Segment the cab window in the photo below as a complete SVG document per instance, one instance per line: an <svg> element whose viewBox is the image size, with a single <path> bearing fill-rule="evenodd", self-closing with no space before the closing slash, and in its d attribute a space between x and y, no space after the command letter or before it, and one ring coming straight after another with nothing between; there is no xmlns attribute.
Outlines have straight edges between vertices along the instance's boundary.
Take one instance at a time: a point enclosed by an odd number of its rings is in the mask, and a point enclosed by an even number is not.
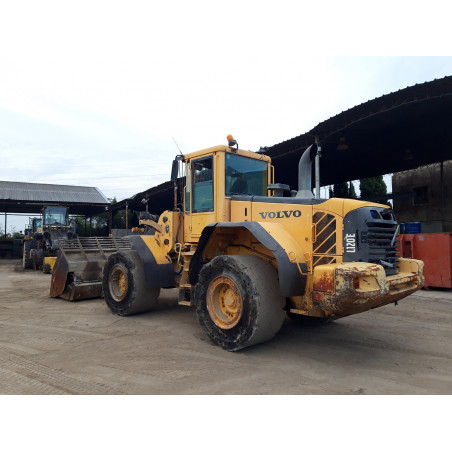
<svg viewBox="0 0 452 452"><path fill-rule="evenodd" d="M67 225L67 209L64 207L49 207L44 210L43 217L43 221L45 225L50 224L58 224Z"/></svg>
<svg viewBox="0 0 452 452"><path fill-rule="evenodd" d="M194 160L191 167L192 189L192 212L199 212L214 211L214 199L213 176L213 158L211 155L210 157Z"/></svg>
<svg viewBox="0 0 452 452"><path fill-rule="evenodd" d="M259 196L265 196L267 193L268 177L268 165L266 161L257 160L242 156L228 153L225 160L225 196L231 196L237 194L245 194Z"/></svg>

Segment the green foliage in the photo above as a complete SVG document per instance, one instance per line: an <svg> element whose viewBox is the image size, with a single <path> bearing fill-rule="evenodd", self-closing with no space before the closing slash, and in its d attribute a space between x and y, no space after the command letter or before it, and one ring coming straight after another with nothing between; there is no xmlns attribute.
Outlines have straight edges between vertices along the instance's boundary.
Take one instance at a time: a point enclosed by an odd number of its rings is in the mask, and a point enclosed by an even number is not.
<svg viewBox="0 0 452 452"><path fill-rule="evenodd" d="M92 217L91 221L82 217L73 217L74 221L76 222L77 234L82 237L97 236L108 236L109 228L109 213L107 212ZM126 214L125 210L120 210L112 217L112 229L126 229ZM128 228L130 229L133 227L138 226L139 222L137 213L129 210L128 213Z"/></svg>
<svg viewBox="0 0 452 452"><path fill-rule="evenodd" d="M108 236L108 212L92 217L91 222L89 218L85 218L81 216L70 218L75 221L77 234L82 237L97 236Z"/></svg>
<svg viewBox="0 0 452 452"><path fill-rule="evenodd" d="M13 225L10 229L10 232L6 233L6 237L5 234L5 232L3 228L0 225L0 239L5 240L7 240L22 239L24 235L19 232L17 232L15 227Z"/></svg>
<svg viewBox="0 0 452 452"><path fill-rule="evenodd" d="M117 211L117 213L113 216L112 223L112 229L125 229L126 225L126 214L125 210L120 210L122 211Z"/></svg>
<svg viewBox="0 0 452 452"><path fill-rule="evenodd" d="M112 229L125 229L126 227L126 214L125 210L121 210L123 211L119 211L113 216L112 223ZM133 211L128 210L128 225L129 229L134 226L138 226L138 218L137 214Z"/></svg>
<svg viewBox="0 0 452 452"><path fill-rule="evenodd" d="M341 182L342 183L334 184L333 189L330 188L330 198L332 197L343 198L349 198L356 199L357 197L355 189L353 183Z"/></svg>
<svg viewBox="0 0 452 452"><path fill-rule="evenodd" d="M382 195L387 194L387 187L383 179L383 176L377 176L373 177L360 180L360 186L361 198L366 199L366 197L374 197L378 195Z"/></svg>
<svg viewBox="0 0 452 452"><path fill-rule="evenodd" d="M109 213L108 211L92 217L91 220L82 216L71 216L71 220L75 221L77 234L82 237L104 236L108 236L109 230ZM113 215L112 222L112 229L126 229L126 214L125 210L120 210ZM130 229L139 225L138 213L130 210L128 212L128 228ZM116 198L109 199L112 205L116 204Z"/></svg>

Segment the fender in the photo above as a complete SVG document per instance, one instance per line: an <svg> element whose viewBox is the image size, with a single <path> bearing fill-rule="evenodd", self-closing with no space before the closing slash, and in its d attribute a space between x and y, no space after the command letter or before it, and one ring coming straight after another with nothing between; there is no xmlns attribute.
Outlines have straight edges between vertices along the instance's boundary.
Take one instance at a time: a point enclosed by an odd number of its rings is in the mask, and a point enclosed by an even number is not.
<svg viewBox="0 0 452 452"><path fill-rule="evenodd" d="M153 235L144 236L138 235L134 236L128 236L132 245L132 249L136 250L143 264L143 271L144 269L146 283L149 288L161 288L174 287L174 272L172 263L167 253L163 244Z"/></svg>
<svg viewBox="0 0 452 452"><path fill-rule="evenodd" d="M189 280L192 285L196 284L199 272L204 263L203 258L203 252L211 240L213 233L217 227L228 228L243 228L247 230L271 252L277 261L281 295L288 297L300 295L304 295L306 286L308 268L306 262L296 262L303 256L299 247L287 233L285 230L281 230L280 239L290 243L299 250L296 254L296 260L290 259L284 248L281 245L270 233L266 228L271 228L273 232L278 232L277 229L282 227L275 223L265 223L265 229L261 223L250 221L244 222L213 223L206 226L203 231L199 240L197 248L192 258L190 265Z"/></svg>

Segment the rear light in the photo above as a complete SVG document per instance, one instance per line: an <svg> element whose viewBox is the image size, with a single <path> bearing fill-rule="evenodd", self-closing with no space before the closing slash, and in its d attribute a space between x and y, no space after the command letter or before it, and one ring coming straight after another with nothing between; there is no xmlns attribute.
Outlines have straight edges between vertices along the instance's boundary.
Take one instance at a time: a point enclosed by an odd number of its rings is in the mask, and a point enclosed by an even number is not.
<svg viewBox="0 0 452 452"><path fill-rule="evenodd" d="M355 278L354 281L354 288L355 290L359 289L360 285L359 282L359 278Z"/></svg>

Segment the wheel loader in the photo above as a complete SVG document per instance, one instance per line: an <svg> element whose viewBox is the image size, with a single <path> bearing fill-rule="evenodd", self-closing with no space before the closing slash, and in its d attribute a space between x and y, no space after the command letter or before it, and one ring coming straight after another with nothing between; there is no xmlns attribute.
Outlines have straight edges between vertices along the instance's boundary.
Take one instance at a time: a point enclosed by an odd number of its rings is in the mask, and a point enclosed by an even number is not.
<svg viewBox="0 0 452 452"><path fill-rule="evenodd" d="M26 269L33 268L33 263L30 256L31 244L32 241L39 228L41 228L42 222L42 217L29 217L29 224L25 226L24 232L24 236L22 241L23 253L22 251L23 257L22 259L23 263L23 268Z"/></svg>
<svg viewBox="0 0 452 452"><path fill-rule="evenodd" d="M161 214L158 220L141 220L155 231L154 235L129 236L121 249L112 243L106 252L96 252L96 246L91 246L92 256L83 257L83 245L76 252L72 263L70 255L60 254L62 272L54 271L51 295L68 297L68 284L74 295L84 285L96 286L113 314L124 316L150 311L156 307L161 288L179 288L179 304L195 307L199 323L212 342L229 351L235 351L269 340L278 332L287 314L294 319L333 320L396 302L423 287L423 261L398 258L396 246L397 223L391 209L385 205L349 199L315 199L311 187L311 167L318 147L314 144L303 153L299 165L299 191L291 191L287 185L274 183L274 169L268 156L240 149L236 141L228 135L228 143L178 157L173 161L172 178L175 184L175 207ZM97 269L97 275L82 269L89 264ZM177 191L177 180L182 186Z"/></svg>
<svg viewBox="0 0 452 452"><path fill-rule="evenodd" d="M68 217L68 208L61 206L47 206L42 209L42 218L31 218L29 228L27 228L23 246L23 269L41 269L46 273L50 273L55 263L60 239L73 239L76 235L75 223L71 223Z"/></svg>

